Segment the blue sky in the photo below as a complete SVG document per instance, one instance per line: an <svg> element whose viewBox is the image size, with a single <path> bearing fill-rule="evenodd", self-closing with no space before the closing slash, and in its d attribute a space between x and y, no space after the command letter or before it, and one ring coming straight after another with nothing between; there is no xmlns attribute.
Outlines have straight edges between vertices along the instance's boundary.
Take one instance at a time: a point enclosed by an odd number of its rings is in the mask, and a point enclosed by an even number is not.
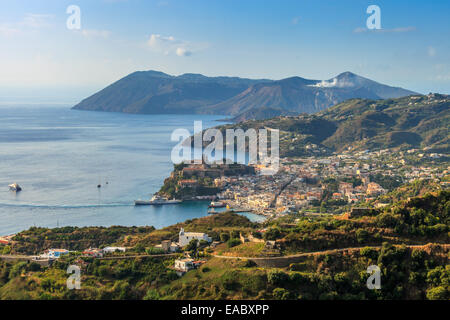
<svg viewBox="0 0 450 320"><path fill-rule="evenodd" d="M279 79L296 75L313 79L328 79L344 71L350 71L383 83L403 87L423 93L434 92L450 93L450 1L417 1L301 0L292 1L246 0L187 0L183 1L165 0L86 0L8 1L0 0L0 99L40 96L73 102L136 70L157 70L176 75L189 72L214 76L219 75ZM375 31L366 29L367 7L372 4L380 6L382 31ZM69 30L66 26L67 15L66 10L69 5L78 5L81 10L81 30Z"/></svg>

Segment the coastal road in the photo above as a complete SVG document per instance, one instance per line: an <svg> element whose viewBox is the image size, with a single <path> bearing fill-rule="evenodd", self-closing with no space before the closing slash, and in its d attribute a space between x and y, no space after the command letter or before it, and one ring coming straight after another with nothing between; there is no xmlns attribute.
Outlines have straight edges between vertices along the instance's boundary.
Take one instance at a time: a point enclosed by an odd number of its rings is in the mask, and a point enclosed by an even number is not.
<svg viewBox="0 0 450 320"><path fill-rule="evenodd" d="M36 256L18 255L0 255L0 259L11 260L31 260L35 258Z"/></svg>
<svg viewBox="0 0 450 320"><path fill-rule="evenodd" d="M151 257L158 258L175 256L179 254L180 253L174 253L173 254L169 254L147 255L140 255L118 256L113 256L109 257L97 258L100 260L112 260L125 259L146 258ZM18 255L0 255L0 260L5 260L9 261L14 260L20 260L24 261L33 260L38 256Z"/></svg>
<svg viewBox="0 0 450 320"><path fill-rule="evenodd" d="M121 256L112 256L108 257L98 258L98 260L108 260L127 259L143 258L147 258L151 257L154 258L169 257L179 255L179 253L174 253L170 254L166 254L148 255L139 255Z"/></svg>

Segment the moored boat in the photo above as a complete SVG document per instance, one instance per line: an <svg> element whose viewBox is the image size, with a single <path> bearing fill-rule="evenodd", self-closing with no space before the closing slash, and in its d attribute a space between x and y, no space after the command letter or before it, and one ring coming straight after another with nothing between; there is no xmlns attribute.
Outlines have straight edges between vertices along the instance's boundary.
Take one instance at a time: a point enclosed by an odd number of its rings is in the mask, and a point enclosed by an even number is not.
<svg viewBox="0 0 450 320"><path fill-rule="evenodd" d="M226 204L222 202L214 202L214 201L210 203L209 208L222 208L226 206Z"/></svg>
<svg viewBox="0 0 450 320"><path fill-rule="evenodd" d="M216 212L214 208L213 208L209 210L208 209L208 214L215 214L219 213L217 210Z"/></svg>
<svg viewBox="0 0 450 320"><path fill-rule="evenodd" d="M15 191L18 192L22 190L22 188L16 183L14 183L8 186L11 191Z"/></svg>

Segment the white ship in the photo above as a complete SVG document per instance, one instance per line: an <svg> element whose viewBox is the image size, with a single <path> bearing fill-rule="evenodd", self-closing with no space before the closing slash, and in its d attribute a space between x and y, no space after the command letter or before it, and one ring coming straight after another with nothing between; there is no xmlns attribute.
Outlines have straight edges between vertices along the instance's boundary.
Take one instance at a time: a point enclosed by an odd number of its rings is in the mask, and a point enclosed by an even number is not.
<svg viewBox="0 0 450 320"><path fill-rule="evenodd" d="M177 199L170 200L169 200L157 195L153 196L151 200L136 200L134 201L136 206L147 205L160 205L177 204L183 202L180 200L175 200Z"/></svg>

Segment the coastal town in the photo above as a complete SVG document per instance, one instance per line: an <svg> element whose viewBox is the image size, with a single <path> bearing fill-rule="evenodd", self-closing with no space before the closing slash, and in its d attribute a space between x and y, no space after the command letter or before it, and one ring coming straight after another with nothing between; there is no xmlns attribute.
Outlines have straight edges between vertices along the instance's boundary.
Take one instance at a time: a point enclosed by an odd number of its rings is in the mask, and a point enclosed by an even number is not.
<svg viewBox="0 0 450 320"><path fill-rule="evenodd" d="M435 153L425 153L417 148L404 151L394 151L387 149L372 152L368 150L359 152L350 151L325 157L283 158L280 165L280 170L274 175L264 175L260 173L264 166L258 165L241 166L237 175L235 171L227 171L226 165L186 164L179 172L173 172L171 178L178 177L176 188L177 193L188 195L187 200L216 199L230 210L237 212L251 212L269 217L275 217L290 213L340 213L354 206L364 206L378 208L387 205L381 196L391 191L398 186L416 180L429 180L447 188L449 184L448 176L449 168L445 163L446 155ZM416 159L421 159L421 164L416 163Z"/></svg>

